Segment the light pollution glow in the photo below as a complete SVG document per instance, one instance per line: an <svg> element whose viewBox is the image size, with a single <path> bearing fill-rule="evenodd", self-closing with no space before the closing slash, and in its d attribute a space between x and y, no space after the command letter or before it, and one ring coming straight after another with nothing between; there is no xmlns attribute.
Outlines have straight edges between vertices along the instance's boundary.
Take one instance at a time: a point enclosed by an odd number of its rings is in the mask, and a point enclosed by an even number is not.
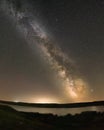
<svg viewBox="0 0 104 130"><path fill-rule="evenodd" d="M29 102L27 99L26 102L39 103L56 103L60 102L61 103L60 101L52 97L47 96L49 97L40 97L42 96L38 97L40 96L36 97L34 99L34 97L29 99ZM17 102L21 102L21 100L14 100L14 102L19 103Z"/></svg>

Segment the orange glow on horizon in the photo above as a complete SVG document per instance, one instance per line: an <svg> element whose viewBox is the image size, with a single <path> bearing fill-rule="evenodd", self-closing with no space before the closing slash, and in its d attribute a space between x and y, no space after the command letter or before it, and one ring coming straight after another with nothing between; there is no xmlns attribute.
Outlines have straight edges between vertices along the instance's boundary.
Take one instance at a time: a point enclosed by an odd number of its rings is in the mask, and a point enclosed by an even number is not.
<svg viewBox="0 0 104 130"><path fill-rule="evenodd" d="M56 99L51 97L46 96L48 97L36 97L31 99L31 102L36 103L44 103L42 104L47 103L58 103L60 102Z"/></svg>

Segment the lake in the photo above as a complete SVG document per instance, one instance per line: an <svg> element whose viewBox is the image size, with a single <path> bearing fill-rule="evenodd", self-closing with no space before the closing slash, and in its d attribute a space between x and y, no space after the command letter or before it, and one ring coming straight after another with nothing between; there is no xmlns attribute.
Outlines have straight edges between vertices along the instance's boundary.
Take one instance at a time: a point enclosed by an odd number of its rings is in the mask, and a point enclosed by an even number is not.
<svg viewBox="0 0 104 130"><path fill-rule="evenodd" d="M50 113L60 115L64 115L69 114L69 113L73 115L77 113L80 113L84 111L93 111L104 112L104 106L95 106L87 107L73 108L40 108L36 107L24 106L12 105L8 105L10 106L18 111L29 112L33 112L46 113Z"/></svg>

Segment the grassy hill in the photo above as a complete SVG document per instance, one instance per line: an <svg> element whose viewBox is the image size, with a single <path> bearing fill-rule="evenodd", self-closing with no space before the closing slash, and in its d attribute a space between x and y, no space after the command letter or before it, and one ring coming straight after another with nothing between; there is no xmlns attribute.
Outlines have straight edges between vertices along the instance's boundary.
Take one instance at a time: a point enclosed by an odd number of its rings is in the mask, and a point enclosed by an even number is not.
<svg viewBox="0 0 104 130"><path fill-rule="evenodd" d="M2 105L0 105L0 130L35 130L33 129L38 130L42 130L42 128L45 128L46 130L50 129L51 130L53 127L47 124L40 122L42 121L37 120L34 118L35 119L31 119L29 118L28 120L28 115L26 118L26 113L19 112L15 110L8 106Z"/></svg>

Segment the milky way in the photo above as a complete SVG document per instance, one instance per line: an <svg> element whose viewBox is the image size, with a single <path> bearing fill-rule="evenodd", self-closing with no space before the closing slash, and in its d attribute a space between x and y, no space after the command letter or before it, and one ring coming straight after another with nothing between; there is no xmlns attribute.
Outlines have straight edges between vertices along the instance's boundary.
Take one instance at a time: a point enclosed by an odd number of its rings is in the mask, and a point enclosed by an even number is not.
<svg viewBox="0 0 104 130"><path fill-rule="evenodd" d="M87 98L88 100L89 90L89 86L81 75L81 74L78 69L77 64L71 57L64 52L62 50L58 43L51 38L49 34L48 36L49 29L47 32L45 29L44 25L41 20L34 16L33 12L28 9L32 8L33 7L27 4L29 3L27 3L19 10L17 7L15 1L13 4L12 1L5 1L2 4L3 9L12 20L14 20L15 26L16 24L17 31L24 37L28 44L28 46L33 54L34 56L34 52L36 48L37 49L41 58L43 58L44 62L45 62L49 65L51 70L54 74L53 75L53 82L57 82L58 85L57 86L59 91L61 91L61 96L63 97L58 97L58 101L55 102L66 102L71 101L75 102L80 101L86 101ZM38 102L38 98L37 97L37 101L35 100L33 101L37 102ZM53 94L53 96L52 99L54 96Z"/></svg>

